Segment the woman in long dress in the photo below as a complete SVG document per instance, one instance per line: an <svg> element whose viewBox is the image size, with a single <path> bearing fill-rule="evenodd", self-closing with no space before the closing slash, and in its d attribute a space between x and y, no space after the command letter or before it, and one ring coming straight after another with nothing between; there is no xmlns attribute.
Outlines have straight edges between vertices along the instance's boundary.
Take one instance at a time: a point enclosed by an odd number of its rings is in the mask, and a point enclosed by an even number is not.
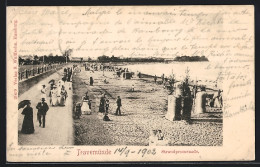
<svg viewBox="0 0 260 167"><path fill-rule="evenodd" d="M57 92L57 97L58 105L62 104L61 103L61 92L63 84L62 82L64 82L60 80L58 81Z"/></svg>
<svg viewBox="0 0 260 167"><path fill-rule="evenodd" d="M51 89L51 97L52 99L51 104L52 106L56 106L58 103L57 92L57 88L54 84L52 91Z"/></svg>
<svg viewBox="0 0 260 167"><path fill-rule="evenodd" d="M106 101L105 93L101 98L100 100L99 111L101 113L105 113L105 99Z"/></svg>
<svg viewBox="0 0 260 167"><path fill-rule="evenodd" d="M82 97L82 103L81 110L82 114L87 114L87 115L91 114L91 110L89 97L87 93L86 92L85 96Z"/></svg>
<svg viewBox="0 0 260 167"><path fill-rule="evenodd" d="M33 116L33 110L31 106L30 108L30 104L32 103L28 102L27 106L24 108L22 113L24 116L23 125L22 123L22 128L21 132L25 134L30 134L34 133L35 129L34 131Z"/></svg>
<svg viewBox="0 0 260 167"><path fill-rule="evenodd" d="M64 86L62 86L60 96L61 94L60 105L63 106L64 106L66 101L67 95L67 91L66 91Z"/></svg>

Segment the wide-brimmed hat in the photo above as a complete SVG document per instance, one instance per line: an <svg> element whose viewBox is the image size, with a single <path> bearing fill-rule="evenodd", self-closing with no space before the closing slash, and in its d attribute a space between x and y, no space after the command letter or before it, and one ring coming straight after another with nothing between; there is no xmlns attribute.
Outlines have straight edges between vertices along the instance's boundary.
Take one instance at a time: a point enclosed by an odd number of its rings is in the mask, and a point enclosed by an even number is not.
<svg viewBox="0 0 260 167"><path fill-rule="evenodd" d="M41 98L42 101L45 101L45 98Z"/></svg>

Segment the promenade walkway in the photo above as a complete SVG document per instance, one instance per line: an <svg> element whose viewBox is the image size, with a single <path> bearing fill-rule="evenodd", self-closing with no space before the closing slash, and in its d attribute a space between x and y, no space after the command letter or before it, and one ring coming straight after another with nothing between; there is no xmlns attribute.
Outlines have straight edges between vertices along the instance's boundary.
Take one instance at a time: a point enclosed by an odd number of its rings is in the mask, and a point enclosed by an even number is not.
<svg viewBox="0 0 260 167"><path fill-rule="evenodd" d="M73 135L72 100L72 90L69 90L68 83L65 83L65 86L68 93L68 97L65 106L61 107L61 106L52 107L49 103L49 99L48 95L50 90L48 82L52 79L56 80L56 81L61 79L63 71L62 69L42 80L38 83L25 92L19 97L19 101L26 100L31 100L31 106L33 109L33 113L34 113L33 117L35 132L34 134L23 134L20 132L22 127L23 117L24 117L21 113L22 109L19 110L18 117L18 141L19 145L73 145ZM46 116L46 124L45 128L39 127L39 124L37 120L37 111L36 107L37 103L41 101L40 87L44 84L48 86L47 91L47 99L46 101L49 106L49 110Z"/></svg>

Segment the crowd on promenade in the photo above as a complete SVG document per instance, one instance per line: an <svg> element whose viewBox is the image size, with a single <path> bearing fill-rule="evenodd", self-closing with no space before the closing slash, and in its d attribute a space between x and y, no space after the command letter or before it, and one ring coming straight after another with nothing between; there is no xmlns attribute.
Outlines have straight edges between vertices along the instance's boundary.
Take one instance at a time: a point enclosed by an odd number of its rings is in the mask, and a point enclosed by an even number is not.
<svg viewBox="0 0 260 167"><path fill-rule="evenodd" d="M51 108L49 107L61 106L65 106L66 102L66 100L68 97L67 88L71 90L71 83L72 79L73 71L74 68L66 67L68 68L64 68L63 74L59 80L50 79L49 83L48 83L50 86L49 93L47 87L45 84L41 85L40 94L41 99L40 100L35 107L38 110L37 115L37 121L39 122L39 126L43 128L45 128L45 122L47 111ZM29 134L34 133L33 113L33 109L31 106L31 99L26 99L28 100L24 100L19 103L18 108L19 109L23 108L22 114L24 115L24 118L22 126L21 132L25 134ZM45 101L49 98L49 104Z"/></svg>

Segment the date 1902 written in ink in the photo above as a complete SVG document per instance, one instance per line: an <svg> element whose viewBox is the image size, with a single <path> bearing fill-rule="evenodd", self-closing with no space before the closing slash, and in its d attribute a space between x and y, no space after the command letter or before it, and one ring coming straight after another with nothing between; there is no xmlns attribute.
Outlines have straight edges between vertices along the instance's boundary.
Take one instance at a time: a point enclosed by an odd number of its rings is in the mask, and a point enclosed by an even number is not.
<svg viewBox="0 0 260 167"><path fill-rule="evenodd" d="M143 157L146 155L156 155L156 150L155 148L151 149L143 148L144 149L133 150L127 147L122 147L124 148L117 148L114 152L114 154L117 154L121 156L126 156L127 158L129 154L135 154L139 155Z"/></svg>

